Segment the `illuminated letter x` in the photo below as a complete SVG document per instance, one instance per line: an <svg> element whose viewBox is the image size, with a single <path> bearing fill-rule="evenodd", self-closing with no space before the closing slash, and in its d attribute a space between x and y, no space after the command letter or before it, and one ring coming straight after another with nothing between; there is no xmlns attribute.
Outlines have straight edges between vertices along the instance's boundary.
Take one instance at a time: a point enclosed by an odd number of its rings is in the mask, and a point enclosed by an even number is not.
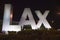
<svg viewBox="0 0 60 40"><path fill-rule="evenodd" d="M48 10L46 11L45 12L43 16L42 13L39 11L35 11L36 13L39 18L39 20L37 24L37 27L40 28L42 24L42 22L46 29L47 27L48 29L51 28L51 27L46 19L47 16L49 12Z"/></svg>

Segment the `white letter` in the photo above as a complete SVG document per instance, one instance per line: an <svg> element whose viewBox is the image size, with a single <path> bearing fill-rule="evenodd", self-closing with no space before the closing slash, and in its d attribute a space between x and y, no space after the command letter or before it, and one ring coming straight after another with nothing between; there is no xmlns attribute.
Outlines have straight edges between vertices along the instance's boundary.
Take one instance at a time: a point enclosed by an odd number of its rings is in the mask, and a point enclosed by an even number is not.
<svg viewBox="0 0 60 40"><path fill-rule="evenodd" d="M19 26L20 24L23 28L24 25L31 25L32 29L37 29L33 16L31 12L30 8L25 8L23 14L19 23ZM26 20L26 19L28 15L29 20Z"/></svg>
<svg viewBox="0 0 60 40"><path fill-rule="evenodd" d="M46 29L47 27L48 29L51 28L51 27L46 19L47 15L48 15L49 11L45 11L44 15L41 15L43 14L39 11L35 11L38 17L39 17L39 22L38 20L37 27L40 28L43 22L44 25Z"/></svg>
<svg viewBox="0 0 60 40"><path fill-rule="evenodd" d="M8 31L17 31L15 32L21 31L21 26L19 25L10 25L10 17L11 5L9 4L5 4L4 15L3 24L2 28L3 26L2 31L6 32L7 35L8 33Z"/></svg>

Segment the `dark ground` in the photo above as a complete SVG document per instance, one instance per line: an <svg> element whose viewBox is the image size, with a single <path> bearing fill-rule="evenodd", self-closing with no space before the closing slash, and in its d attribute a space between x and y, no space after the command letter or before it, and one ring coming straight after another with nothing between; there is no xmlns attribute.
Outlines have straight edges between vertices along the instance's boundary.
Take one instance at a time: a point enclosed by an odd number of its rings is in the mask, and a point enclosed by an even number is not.
<svg viewBox="0 0 60 40"><path fill-rule="evenodd" d="M9 32L9 34L8 35L4 34L0 34L0 40L60 40L60 31L52 30L53 29L49 30L34 30L36 31L30 30L22 31L17 33L17 34L14 32Z"/></svg>

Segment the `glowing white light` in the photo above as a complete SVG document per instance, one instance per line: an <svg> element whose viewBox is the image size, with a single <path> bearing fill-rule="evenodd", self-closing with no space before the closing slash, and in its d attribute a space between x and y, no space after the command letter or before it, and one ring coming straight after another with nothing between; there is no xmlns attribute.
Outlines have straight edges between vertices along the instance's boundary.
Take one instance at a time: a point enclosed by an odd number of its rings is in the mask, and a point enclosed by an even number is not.
<svg viewBox="0 0 60 40"><path fill-rule="evenodd" d="M25 25L31 25L32 29L37 29L37 27L35 23L35 20L34 19L31 11L30 8L25 8L20 21L19 24L20 25L23 27ZM29 20L26 20L27 16L29 17Z"/></svg>
<svg viewBox="0 0 60 40"><path fill-rule="evenodd" d="M44 24L45 28L49 28L47 29L51 28L51 27L46 19L47 16L49 12L48 10L46 11L45 12L43 16L42 13L39 11L35 11L38 17L39 17L39 22L38 20L37 26L31 12L32 11L28 8L25 8L20 21L19 24L20 25L23 27L25 25L31 25L32 29L37 29L41 27L42 23ZM26 20L27 16L29 17L29 20Z"/></svg>
<svg viewBox="0 0 60 40"><path fill-rule="evenodd" d="M21 31L21 25L23 29L24 24L25 25L31 25L32 29L35 29L33 30L40 28L42 24L42 22L46 29L47 27L48 29L51 28L51 27L46 19L47 16L49 12L48 10L44 12L43 16L42 13L38 10L39 11L35 11L39 19L38 23L36 24L31 11L30 8L25 8L20 21L19 24L20 25L10 25L10 17L12 20L13 15L11 13L10 15L11 5L9 4L5 4L4 15L3 24L2 28L3 26L2 31L5 31L6 34L8 34L8 31L17 31L15 32ZM29 17L29 20L26 20L27 16Z"/></svg>
<svg viewBox="0 0 60 40"><path fill-rule="evenodd" d="M47 27L48 29L51 28L51 27L46 19L47 16L49 12L48 10L46 11L45 12L43 16L42 13L38 10L39 11L35 11L37 15L39 18L39 20L37 24L37 27L40 28L42 24L42 22L46 29Z"/></svg>
<svg viewBox="0 0 60 40"><path fill-rule="evenodd" d="M15 32L21 31L21 26L19 25L10 25L10 16L12 18L12 14L10 15L11 5L9 4L5 4L4 16L3 22L2 31L5 31L6 34L8 34L8 31L17 31Z"/></svg>

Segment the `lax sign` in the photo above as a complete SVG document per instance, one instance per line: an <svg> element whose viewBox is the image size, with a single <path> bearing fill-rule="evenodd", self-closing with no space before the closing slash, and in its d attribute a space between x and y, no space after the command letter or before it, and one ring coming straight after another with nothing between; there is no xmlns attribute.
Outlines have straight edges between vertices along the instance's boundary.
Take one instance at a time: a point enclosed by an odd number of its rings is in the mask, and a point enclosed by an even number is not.
<svg viewBox="0 0 60 40"><path fill-rule="evenodd" d="M47 20L46 19L47 15L49 14L49 10L46 10L42 16L42 12L41 14L40 10L36 10L35 12L39 19L38 23L36 24L31 11L30 8L25 8L22 15L20 20L19 25L10 25L10 14L11 8L11 4L5 4L4 11L3 23L2 27L2 31L4 31L7 35L8 31L17 31L15 32L21 31L21 26L23 28L24 25L31 25L31 28L34 30L40 28L42 24L46 27L44 28L50 29L51 27ZM26 20L26 19L28 15L29 20Z"/></svg>

